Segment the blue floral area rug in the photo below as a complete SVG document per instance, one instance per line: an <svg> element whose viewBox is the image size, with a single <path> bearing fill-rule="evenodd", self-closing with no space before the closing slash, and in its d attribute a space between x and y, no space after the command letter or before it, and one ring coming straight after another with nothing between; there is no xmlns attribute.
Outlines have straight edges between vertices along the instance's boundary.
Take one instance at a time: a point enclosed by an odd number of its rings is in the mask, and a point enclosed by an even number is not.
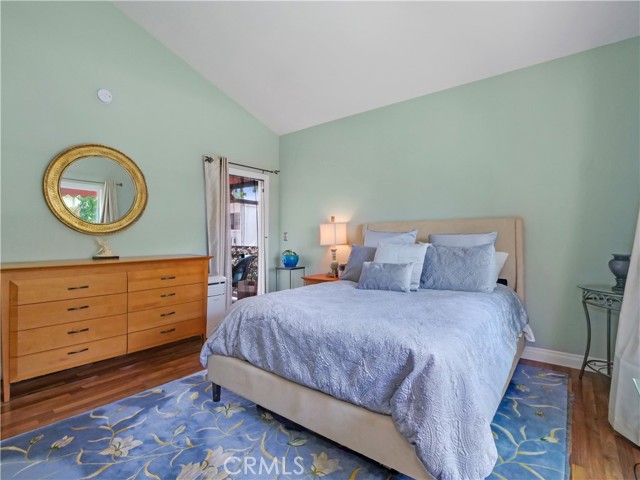
<svg viewBox="0 0 640 480"><path fill-rule="evenodd" d="M212 401L210 384L201 372L43 428L8 439L0 443L0 475L2 479L102 479L133 480L154 479L205 480L277 478L282 479L403 479L407 478L306 430L290 430L266 412L260 413L253 403L226 390L222 390L222 400L219 404ZM535 479L560 480L568 479L568 392L566 375L528 366L519 365L492 424L493 433L500 457L490 478L517 480Z"/></svg>
<svg viewBox="0 0 640 480"><path fill-rule="evenodd" d="M568 390L568 378L566 374L519 364L491 425L499 456L493 473L487 478L505 480L553 480L570 479L570 465L569 460L570 446L571 401Z"/></svg>

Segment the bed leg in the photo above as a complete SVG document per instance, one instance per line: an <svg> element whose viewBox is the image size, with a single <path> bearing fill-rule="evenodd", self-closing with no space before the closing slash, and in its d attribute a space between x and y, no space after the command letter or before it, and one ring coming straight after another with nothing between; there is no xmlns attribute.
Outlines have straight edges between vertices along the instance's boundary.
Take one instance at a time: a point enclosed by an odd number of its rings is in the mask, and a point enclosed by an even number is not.
<svg viewBox="0 0 640 480"><path fill-rule="evenodd" d="M221 398L221 386L211 382L212 384L212 393L213 401L215 402L219 402Z"/></svg>

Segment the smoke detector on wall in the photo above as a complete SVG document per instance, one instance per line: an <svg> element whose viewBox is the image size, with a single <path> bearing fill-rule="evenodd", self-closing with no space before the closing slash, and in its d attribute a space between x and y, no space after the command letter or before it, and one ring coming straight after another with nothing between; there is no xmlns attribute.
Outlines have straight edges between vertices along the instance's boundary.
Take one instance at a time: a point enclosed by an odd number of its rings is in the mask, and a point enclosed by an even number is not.
<svg viewBox="0 0 640 480"><path fill-rule="evenodd" d="M109 90L102 88L97 91L97 97L102 103L107 104L111 103L112 99L112 94Z"/></svg>

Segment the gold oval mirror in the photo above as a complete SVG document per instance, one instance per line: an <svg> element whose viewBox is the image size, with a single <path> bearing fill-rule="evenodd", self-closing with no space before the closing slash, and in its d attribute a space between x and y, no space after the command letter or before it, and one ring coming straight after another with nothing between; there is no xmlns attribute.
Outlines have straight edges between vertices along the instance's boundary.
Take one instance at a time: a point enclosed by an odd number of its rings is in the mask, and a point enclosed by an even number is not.
<svg viewBox="0 0 640 480"><path fill-rule="evenodd" d="M47 204L55 216L66 225L77 231L93 235L101 235L113 233L125 229L138 220L146 207L147 199L147 188L143 174L134 161L122 152L107 146L88 144L73 147L59 154L51 161L45 173L43 187Z"/></svg>

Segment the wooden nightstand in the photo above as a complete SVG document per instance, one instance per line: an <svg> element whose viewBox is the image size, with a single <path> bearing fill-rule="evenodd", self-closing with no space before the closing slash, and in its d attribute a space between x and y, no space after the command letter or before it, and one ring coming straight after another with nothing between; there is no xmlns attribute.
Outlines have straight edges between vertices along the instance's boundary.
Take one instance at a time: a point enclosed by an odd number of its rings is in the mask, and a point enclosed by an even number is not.
<svg viewBox="0 0 640 480"><path fill-rule="evenodd" d="M313 274L315 275L303 276L302 278L304 281L304 285L306 286L320 283L337 281L340 278L336 277L331 277L326 274Z"/></svg>

